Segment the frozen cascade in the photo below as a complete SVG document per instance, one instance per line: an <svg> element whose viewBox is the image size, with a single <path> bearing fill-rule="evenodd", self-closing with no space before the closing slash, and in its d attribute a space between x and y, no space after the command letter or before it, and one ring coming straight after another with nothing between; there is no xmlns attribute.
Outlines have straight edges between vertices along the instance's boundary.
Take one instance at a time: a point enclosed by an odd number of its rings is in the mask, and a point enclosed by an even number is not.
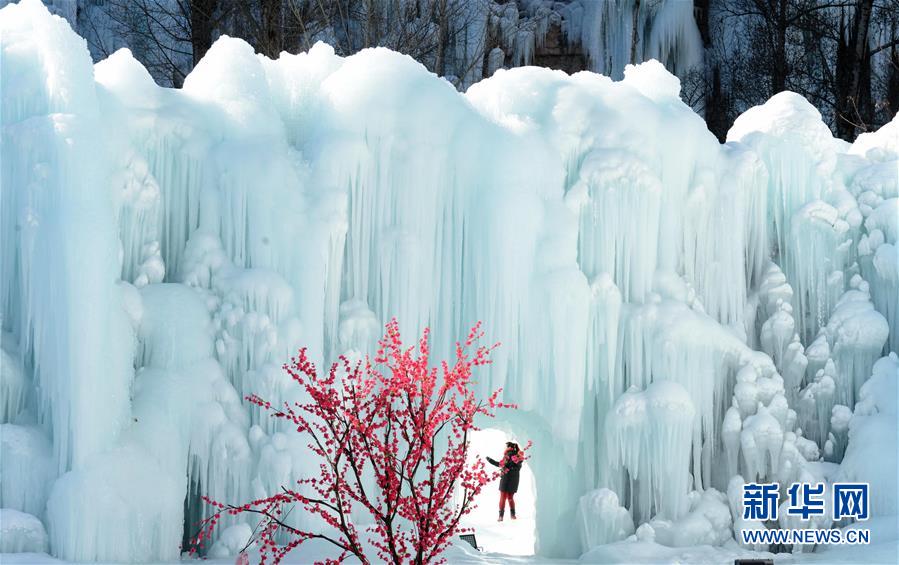
<svg viewBox="0 0 899 565"><path fill-rule="evenodd" d="M618 333L622 303L621 293L609 274L603 273L592 282L587 343L587 358L586 369L588 377L581 435L584 487L591 488L597 484L603 471L604 460L601 451L589 448L601 441L602 426L601 419L611 408L616 398L622 393L620 379L616 378L617 372ZM589 503L593 509L595 504ZM591 533L588 537L593 538Z"/></svg>
<svg viewBox="0 0 899 565"><path fill-rule="evenodd" d="M866 279L872 281L871 292L873 302L878 311L882 314L890 325L889 344L890 352L899 349L899 332L891 329L899 323L899 301L893 299L899 294L899 248L894 244L882 243L876 247L873 254L867 254L860 258L863 273L865 273ZM862 247L860 242L860 252Z"/></svg>
<svg viewBox="0 0 899 565"><path fill-rule="evenodd" d="M2 341L2 347L0 347L0 393L3 397L0 401L0 423L12 422L25 408L29 386L22 364L22 359L16 350L8 352L5 347L13 349L14 337L3 332Z"/></svg>
<svg viewBox="0 0 899 565"><path fill-rule="evenodd" d="M741 434L741 444L742 452L747 463L748 477L751 481L773 477L779 467L781 450L783 442L783 430L780 422L763 406L759 406L756 413L746 419Z"/></svg>
<svg viewBox="0 0 899 565"><path fill-rule="evenodd" d="M659 234L659 211L661 196L661 184L637 156L605 151L594 151L586 156L581 163L579 185L574 186L572 191L584 190L588 202L581 209L581 223L578 254L580 266L588 277L611 272L622 288L624 301L641 301L651 289L652 277L656 267L656 251Z"/></svg>
<svg viewBox="0 0 899 565"><path fill-rule="evenodd" d="M796 479L807 467L807 462L818 460L819 450L814 442L804 437L802 429L798 427L799 420L797 412L791 408L784 391L784 379L778 374L767 356L756 351L746 356L743 366L737 374L731 405L725 414L721 434L727 466L726 474L718 473L718 484L725 483L732 477L738 474L752 480L759 478L772 478L783 484Z"/></svg>
<svg viewBox="0 0 899 565"><path fill-rule="evenodd" d="M659 277L656 284L661 294L655 294L651 302L640 306L625 305L619 330L618 362L613 389L615 397L631 386L644 387L652 382L674 381L686 389L694 407L694 420L691 437L693 482L696 489L720 484L726 478L714 475L717 466L712 463L722 451L722 427L728 407L740 391L741 374L751 374L753 380L762 376L766 385L761 391L751 393L751 408L745 411L743 418L754 413L756 403L761 398L767 406L777 391L783 392L783 381L768 356L751 350L733 333L717 324L702 312L702 307L692 290L675 277Z"/></svg>
<svg viewBox="0 0 899 565"><path fill-rule="evenodd" d="M837 480L869 482L872 495L871 505L872 513L877 516L895 515L899 507L899 497L895 478L899 463L895 449L882 449L883 445L895 446L899 440L896 433L899 428L899 411L897 407L899 376L899 359L895 353L882 358L873 365L871 378L861 388L858 401L849 422L849 441Z"/></svg>
<svg viewBox="0 0 899 565"><path fill-rule="evenodd" d="M658 517L648 522L655 534L655 540L660 544L671 547L683 547L703 545L721 546L731 540L732 518L726 496L714 488L703 491L692 491L689 495L690 511L678 520L670 520Z"/></svg>
<svg viewBox="0 0 899 565"><path fill-rule="evenodd" d="M895 173L899 165L899 145L895 142L899 129L895 120L877 132L860 135L848 152L856 158L867 157L854 172L848 185L849 190L857 200L861 214L865 217L864 228L857 245L858 261L862 276L869 282L872 301L879 312L885 316L890 326L889 351L899 351L899 332L894 329L899 323L899 302L895 298L899 292L899 251L897 247L897 205L899 194L899 176Z"/></svg>
<svg viewBox="0 0 899 565"><path fill-rule="evenodd" d="M663 62L671 72L680 76L702 59L702 40L694 20L690 3L677 0L666 0L659 2L636 2L632 0L617 2L596 2L588 0L579 0L568 5L565 9L569 26L579 25L579 29L569 29L569 37L577 37L576 31L580 31L580 40L589 56L592 70L618 79L628 63L657 59Z"/></svg>
<svg viewBox="0 0 899 565"><path fill-rule="evenodd" d="M899 321L899 302L895 298L899 292L899 248L897 248L897 228L899 213L899 198L883 199L879 196L870 203L876 204L876 208L863 210L868 213L864 223L865 231L861 236L857 247L860 270L865 279L871 282L871 299L876 308L886 319L890 326L889 347L894 351L899 348L899 337L893 328ZM891 164L894 171L899 159Z"/></svg>
<svg viewBox="0 0 899 565"><path fill-rule="evenodd" d="M822 331L828 342L836 368L834 377L836 384L835 402L853 408L861 386L869 378L874 363L880 356L888 336L889 328L885 319L874 307L870 299L869 284L857 275L850 282L850 289L843 294L835 306L827 325Z"/></svg>
<svg viewBox="0 0 899 565"><path fill-rule="evenodd" d="M661 61L672 74L683 76L702 59L702 42L693 13L693 6L688 3L675 0L669 0L662 3L652 21L652 26L644 56L640 60L655 59Z"/></svg>
<svg viewBox="0 0 899 565"><path fill-rule="evenodd" d="M761 280L758 292L758 312L754 331L758 333L758 341L761 350L768 354L783 377L786 395L791 402L795 402L800 388L809 369L814 369L814 352L805 350L796 329L796 322L791 302L794 296L793 288L787 281L785 274L775 263L770 262ZM810 350L816 345L813 343Z"/></svg>
<svg viewBox="0 0 899 565"><path fill-rule="evenodd" d="M785 273L790 276L800 272L803 249L798 248L792 237L794 220L806 221L808 214L797 214L801 208L816 199L826 200L837 180L834 174L837 162L836 155L840 142L832 138L830 131L821 120L820 113L800 95L790 92L783 92L774 96L763 105L752 108L737 118L727 135L728 142L739 141L753 148L765 164L768 171L768 195L769 236ZM802 309L798 313L800 320L806 320L810 313ZM810 302L804 296L797 306L806 306ZM810 233L799 239L801 244L813 237ZM837 264L831 259L830 270L837 269ZM817 306L817 296L813 296L811 304ZM829 267L818 263L815 268L824 269Z"/></svg>
<svg viewBox="0 0 899 565"><path fill-rule="evenodd" d="M113 217L111 191L97 191L107 173L105 140L100 136L102 125L90 58L82 39L76 36L62 18L50 17L40 3L4 8L0 24L3 46L2 83L21 84L24 88L4 88L2 103L3 145L2 237L3 247L3 330L13 334L20 357L35 385L37 419L52 436L55 461L60 473L78 466L92 456L112 446L128 420L128 387L131 377L129 332L118 289L117 240L113 222L96 220Z"/></svg>
<svg viewBox="0 0 899 565"><path fill-rule="evenodd" d="M34 516L13 509L3 508L0 512L0 553L42 553L47 551L48 547L47 533L42 522Z"/></svg>
<svg viewBox="0 0 899 565"><path fill-rule="evenodd" d="M804 314L799 318L797 331L802 339L807 341L817 333L821 326L825 325L828 317L844 288L843 271L851 240L848 235L850 225L841 218L835 208L817 199L807 204L796 213L791 223L791 239L794 243L795 259L789 263L793 271L786 273L795 286L798 311Z"/></svg>
<svg viewBox="0 0 899 565"><path fill-rule="evenodd" d="M830 425L831 431L825 444L824 452L826 460L837 461L842 461L844 457L848 441L848 431L852 416L852 412L848 407L841 405L836 405L831 409Z"/></svg>
<svg viewBox="0 0 899 565"><path fill-rule="evenodd" d="M833 412L836 400L836 366L829 358L824 368L819 370L813 378L801 392L797 406L802 428L810 439L814 440L820 445L824 445L830 431Z"/></svg>
<svg viewBox="0 0 899 565"><path fill-rule="evenodd" d="M174 474L179 469L187 468L192 483L199 483L215 499L230 499L238 495L245 482L242 468L249 464L247 439L248 417L235 390L225 377L219 363L212 359L212 340L209 313L201 295L194 290L181 285L149 285L141 293L145 313L139 331L144 360L134 384L135 397L134 412L138 422L134 427L144 446ZM170 430L162 444L158 432L162 429ZM161 414L154 407L167 406L167 414ZM165 447L175 439L178 448ZM176 314L179 322L172 327ZM186 348L175 344L191 344Z"/></svg>
<svg viewBox="0 0 899 565"><path fill-rule="evenodd" d="M604 488L588 492L580 498L578 509L578 521L580 528L582 549L586 551L596 546L621 540L635 532L633 519L627 509L621 506L617 495L613 491Z"/></svg>
<svg viewBox="0 0 899 565"><path fill-rule="evenodd" d="M43 430L36 426L9 424L1 424L0 429L0 475L3 479L0 483L0 508L8 508L39 517L43 516L50 486L57 475L52 450L52 445Z"/></svg>
<svg viewBox="0 0 899 565"><path fill-rule="evenodd" d="M643 391L633 387L620 396L607 417L607 449L610 468L626 472L627 487L621 486L615 489L619 493L630 492L630 506L636 522L642 522L655 514L671 519L680 517L687 509L687 493L689 489L689 446L692 441L694 408L686 389L674 382L660 381L651 384Z"/></svg>
<svg viewBox="0 0 899 565"><path fill-rule="evenodd" d="M126 446L111 449L93 458L86 464L60 477L54 484L46 507L48 532L51 551L60 558L75 561L138 562L173 560L178 558L182 539L185 484L183 467L176 475L165 469L144 449L129 442Z"/></svg>
<svg viewBox="0 0 899 565"><path fill-rule="evenodd" d="M866 464L872 451L895 443L880 396L895 348L897 316L895 122L851 145L835 142L811 105L787 92L740 117L723 147L679 98L680 82L656 61L625 67L629 58L589 34L620 19L631 25L613 3L573 2L570 8L591 11L581 34L597 64L618 78L535 69L501 70L461 94L408 58L377 48L343 59L325 44L271 61L237 39L221 37L178 90L159 88L126 49L92 67L83 41L35 0L0 10L3 55L2 272L2 507L42 521L52 555L78 560L153 561L176 559L184 528L205 512L200 493L231 502L268 493L315 470L301 439L240 399L251 391L278 402L297 393L279 367L288 354L304 344L320 364L339 354L369 351L385 320L397 316L407 337L430 325L439 356L479 318L503 348L478 384L484 392L499 387L522 408L497 423L536 441L537 549L545 556L577 556L576 531L559 526L580 516L583 548L632 534L670 545L728 542L708 531L742 527L731 492L745 480L817 477L822 452L852 480L886 481ZM640 3L638 53L682 70L696 55L684 2ZM499 17L504 51L526 59L548 30L549 15L520 37ZM232 553L252 523L239 522L222 534L214 554ZM878 503L895 512L895 496ZM466 54L468 36L452 48Z"/></svg>
<svg viewBox="0 0 899 565"><path fill-rule="evenodd" d="M247 439L248 416L237 395L214 358L212 326L208 309L200 292L180 284L150 284L136 298L141 318L134 320L139 343L136 360L139 369L133 385L132 424L117 448L92 459L85 468L64 475L54 486L47 506L50 540L55 552L70 559L91 560L139 561L177 558L183 532L183 523L195 524L207 511L197 492L222 500L236 499L246 493L251 469L250 450ZM102 520L113 520L115 531L103 531ZM155 526L142 531L143 520L148 520Z"/></svg>
<svg viewBox="0 0 899 565"><path fill-rule="evenodd" d="M638 67L628 66L624 81L613 83L604 77L581 73L568 79L556 72L536 68L532 72L504 71L472 87L466 95L488 117L538 142L550 154L558 153L565 172L566 199L580 208L577 264L590 279L604 272L611 274L625 301L642 302L651 290L656 269L675 270L686 269L710 315L727 324L741 322L746 300L746 267L755 276L768 256L763 197L758 196L757 183L767 177L758 158L743 149L714 145L701 121L678 100L679 81L653 60ZM633 128L630 115L635 99L655 102L643 108L638 128ZM669 144L679 144L690 154L685 160L661 149ZM540 92L535 98L509 98L508 92ZM628 135L617 134L623 128ZM716 235L728 231L728 237Z"/></svg>

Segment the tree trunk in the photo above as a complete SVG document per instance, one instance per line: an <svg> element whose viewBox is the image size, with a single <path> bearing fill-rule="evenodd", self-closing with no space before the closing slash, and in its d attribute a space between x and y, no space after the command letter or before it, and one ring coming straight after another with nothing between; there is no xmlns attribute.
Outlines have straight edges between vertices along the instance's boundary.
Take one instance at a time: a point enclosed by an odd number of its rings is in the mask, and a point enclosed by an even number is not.
<svg viewBox="0 0 899 565"><path fill-rule="evenodd" d="M712 42L710 31L709 16L710 0L694 0L693 4L694 8L694 17L701 37L703 41L703 45L707 48L711 46Z"/></svg>
<svg viewBox="0 0 899 565"><path fill-rule="evenodd" d="M636 55L638 39L639 36L637 27L638 25L641 0L635 0L633 9L632 28L632 37L629 62L632 64L637 64Z"/></svg>
<svg viewBox="0 0 899 565"><path fill-rule="evenodd" d="M261 0L261 38L260 52L272 59L279 57L282 48L282 28L281 15L282 7L281 0Z"/></svg>
<svg viewBox="0 0 899 565"><path fill-rule="evenodd" d="M368 0L366 10L366 22L365 47L374 47L378 45L380 32L379 27L379 15L378 11L379 7L377 1Z"/></svg>
<svg viewBox="0 0 899 565"><path fill-rule="evenodd" d="M772 73L772 95L786 90L786 82L788 71L786 44L788 12L789 0L779 0L777 11L775 18L775 29L774 46L773 53L774 57Z"/></svg>
<svg viewBox="0 0 899 565"><path fill-rule="evenodd" d="M438 27L438 31L434 72L439 76L445 76L446 72L446 54L449 32L449 19L447 11L447 0L438 0L437 5L436 18Z"/></svg>
<svg viewBox="0 0 899 565"><path fill-rule="evenodd" d="M218 4L218 0L190 0L190 20L191 28L190 32L191 38L193 61L193 65L196 65L206 53L212 45L213 27L213 16Z"/></svg>
<svg viewBox="0 0 899 565"><path fill-rule="evenodd" d="M837 135L848 141L853 140L859 131L865 131L873 121L873 104L871 94L871 65L868 41L868 35L873 4L873 0L858 0L855 8L848 39L845 43L841 42L838 46L836 75L837 97Z"/></svg>
<svg viewBox="0 0 899 565"><path fill-rule="evenodd" d="M712 85L711 92L706 94L705 115L707 126L712 134L713 133L722 144L726 139L729 124L728 115L730 100L722 87L720 68L716 65L712 71Z"/></svg>
<svg viewBox="0 0 899 565"><path fill-rule="evenodd" d="M893 47L890 52L889 77L887 85L886 100L886 104L883 110L884 114L882 122L887 123L899 113L899 49Z"/></svg>

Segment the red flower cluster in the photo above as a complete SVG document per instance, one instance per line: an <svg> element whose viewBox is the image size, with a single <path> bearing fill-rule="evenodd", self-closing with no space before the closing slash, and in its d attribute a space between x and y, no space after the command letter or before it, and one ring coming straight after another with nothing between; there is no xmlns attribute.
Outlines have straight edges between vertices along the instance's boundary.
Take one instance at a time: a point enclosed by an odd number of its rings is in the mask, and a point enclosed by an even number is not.
<svg viewBox="0 0 899 565"><path fill-rule="evenodd" d="M478 322L463 343L456 343L454 363L442 362L438 368L429 366L429 330L425 330L416 347L403 347L397 321L389 322L374 359L352 363L342 356L321 379L303 349L283 367L307 394L310 402L287 404L279 408L253 394L247 400L272 412L272 416L286 420L310 438L309 448L319 461L320 476L300 479L297 488L282 487L282 492L237 507L206 499L216 513L205 520L192 548L194 552L209 537L223 514L256 513L263 517L256 533L264 564L271 557L275 563L306 540L316 538L326 540L340 550L337 557L325 563L340 563L351 555L368 565L360 533L350 518L352 509L365 509L372 519L368 537L380 561L398 564L443 562L440 557L453 536L461 532L460 520L473 510L475 498L501 471L488 472L483 462L467 463L469 439L477 415L493 417L497 408L515 408L498 400L501 389L479 402L472 388L473 369L490 363L489 355L496 346L475 345L483 335ZM320 518L332 528L325 532L301 531L283 522L283 512L294 505ZM287 532L290 542L279 546L274 540L277 532Z"/></svg>

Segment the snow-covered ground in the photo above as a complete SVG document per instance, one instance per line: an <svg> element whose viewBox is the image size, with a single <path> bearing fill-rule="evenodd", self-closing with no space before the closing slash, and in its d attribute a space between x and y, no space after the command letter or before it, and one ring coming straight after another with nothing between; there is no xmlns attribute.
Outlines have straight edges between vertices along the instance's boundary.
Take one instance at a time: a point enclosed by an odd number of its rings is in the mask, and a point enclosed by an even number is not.
<svg viewBox="0 0 899 565"><path fill-rule="evenodd" d="M555 559L543 557L512 555L496 552L477 552L464 542L459 541L448 550L445 556L449 563L477 565L481 564L558 565L590 564L673 565L688 563L698 563L706 565L732 565L735 559L756 559L771 558L779 565L806 564L856 565L862 563L889 565L896 563L899 558L899 548L895 541L870 546L865 548L849 547L833 549L820 553L808 553L795 555L762 553L731 547L696 546L687 548L672 548L649 542L621 542L597 548L578 559ZM18 553L14 554L0 554L3 563L10 565L35 565L73 563L56 559L45 553ZM325 547L301 547L284 560L285 564L309 564L333 554ZM204 563L210 565L233 565L234 558L213 558L200 561L186 560L181 563ZM251 563L258 562L254 555Z"/></svg>
<svg viewBox="0 0 899 565"><path fill-rule="evenodd" d="M736 544L741 529L852 526L823 517L802 523L785 514L767 525L743 519L742 487L749 482L797 483L870 482L872 545L861 548L819 548L778 561L879 561L896 553L897 422L899 119L848 144L833 138L812 104L786 91L739 117L722 146L679 98L680 82L655 61L627 67L622 79L530 68L501 71L461 93L408 57L376 48L342 59L327 44L270 61L236 38L221 37L178 90L159 88L126 49L94 65L81 38L35 0L0 9L3 152L0 212L2 347L0 362L0 502L4 551L44 551L66 562L176 562L185 528L209 513L201 494L231 503L261 496L318 470L302 438L241 400L252 392L276 403L297 399L297 390L278 367L301 345L321 364L343 352L370 352L384 322L396 315L407 337L430 325L438 358L479 318L501 349L476 384L481 395L500 387L518 411L502 411L472 455L497 455L506 436L533 442L519 499L522 520L496 524L496 490L489 487L472 522L487 553L456 545L449 559L463 561L722 562L753 552ZM227 563L253 525L227 518L211 554ZM312 544L291 557L301 563L326 551ZM298 527L320 527L298 511L289 518ZM31 554L3 554L3 562L29 562Z"/></svg>

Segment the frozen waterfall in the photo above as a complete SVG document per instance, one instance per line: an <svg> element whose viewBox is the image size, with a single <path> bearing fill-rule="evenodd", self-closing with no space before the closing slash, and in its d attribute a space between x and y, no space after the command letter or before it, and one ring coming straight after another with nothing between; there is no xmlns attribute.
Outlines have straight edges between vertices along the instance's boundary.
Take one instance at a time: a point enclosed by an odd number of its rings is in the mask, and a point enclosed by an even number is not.
<svg viewBox="0 0 899 565"><path fill-rule="evenodd" d="M84 41L36 0L0 9L2 48L2 419L0 507L5 515L47 528L29 543L67 560L141 562L177 559L186 527L208 511L199 494L232 501L263 495L315 470L301 439L240 400L251 391L277 402L299 394L278 368L301 345L321 362L348 351L369 351L384 322L395 316L408 336L430 326L439 356L478 319L502 346L480 386L483 393L499 387L521 410L500 416L498 425L535 444L529 464L535 475L537 553L570 557L633 534L668 545L725 544L738 521L731 491L744 481L822 479L820 459L842 464L841 475L878 484L876 513L896 515L896 483L867 454L896 448L896 396L899 310L897 260L898 120L850 145L834 139L812 105L788 91L741 115L722 146L679 96L680 82L655 61L627 67L621 80L535 68L504 69L461 94L409 57L374 48L343 59L325 44L271 61L239 39L220 37L178 90L159 87L126 49L93 66ZM654 31L639 44L648 56L667 56L674 39ZM653 17L676 23L685 16L673 8Z"/></svg>

